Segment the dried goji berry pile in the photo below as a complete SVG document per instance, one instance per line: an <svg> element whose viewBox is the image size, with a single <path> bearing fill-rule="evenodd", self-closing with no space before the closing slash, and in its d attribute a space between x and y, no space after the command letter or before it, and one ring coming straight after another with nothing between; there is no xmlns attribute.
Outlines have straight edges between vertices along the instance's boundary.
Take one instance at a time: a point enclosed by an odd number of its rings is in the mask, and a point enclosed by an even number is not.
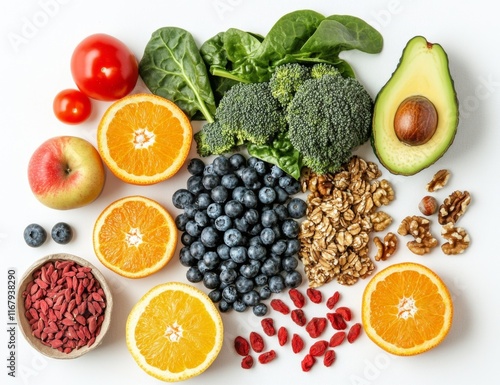
<svg viewBox="0 0 500 385"><path fill-rule="evenodd" d="M270 303L272 309L284 316L291 317L291 319L300 329L296 331L291 331L284 325L278 327L278 321L270 317L262 319L261 324L263 333L269 338L277 338L279 346L290 346L294 354L302 353L301 366L302 370L306 372L310 371L317 361L321 361L325 367L329 367L336 361L336 348L346 340L350 343L354 342L360 334L362 328L359 322L352 322L352 313L349 307L343 306L337 306L341 294L337 291L325 300L321 291L313 288L308 288L305 295L297 289L289 289L290 305L281 299L273 299ZM254 364L252 353L257 353L257 359L259 363L266 364L272 361L278 356L274 349L266 349L266 340L258 331L251 331L248 337L237 336L234 341L234 346L237 353L242 356L241 367L249 370ZM326 305L324 316L316 316L308 317L303 309L308 298L311 303L318 305Z"/></svg>

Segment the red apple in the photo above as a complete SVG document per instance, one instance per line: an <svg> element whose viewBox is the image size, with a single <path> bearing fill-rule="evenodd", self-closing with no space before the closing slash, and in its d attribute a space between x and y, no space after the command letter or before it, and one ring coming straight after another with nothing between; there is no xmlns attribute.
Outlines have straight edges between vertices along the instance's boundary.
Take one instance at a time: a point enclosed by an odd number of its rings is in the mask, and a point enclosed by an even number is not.
<svg viewBox="0 0 500 385"><path fill-rule="evenodd" d="M58 136L47 140L36 149L29 162L28 169L28 177L30 188L37 199L45 205L51 208L63 210L81 207L93 202L100 194L104 186L105 174L103 163L97 150L91 143L84 139L72 136Z"/></svg>

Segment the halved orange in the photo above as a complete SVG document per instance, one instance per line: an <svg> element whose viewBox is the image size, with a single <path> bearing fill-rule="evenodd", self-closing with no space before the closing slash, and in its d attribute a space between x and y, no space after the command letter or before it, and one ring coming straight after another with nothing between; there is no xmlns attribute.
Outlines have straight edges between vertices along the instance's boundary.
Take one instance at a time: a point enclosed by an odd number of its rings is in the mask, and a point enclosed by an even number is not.
<svg viewBox="0 0 500 385"><path fill-rule="evenodd" d="M223 341L223 324L220 314L214 304L204 292L190 285L176 282L170 282L158 285L145 294L132 309L128 317L126 325L126 344L131 354L137 363L144 371L160 380L171 382L185 380L201 374L211 365L218 355L221 349Z"/></svg>
<svg viewBox="0 0 500 385"><path fill-rule="evenodd" d="M374 275L365 289L362 302L362 322L366 333L375 343L388 352L397 355L408 356L425 352L441 343L451 328L453 313L453 305L448 289L438 275L428 268L420 264L407 262L392 265Z"/></svg>
<svg viewBox="0 0 500 385"><path fill-rule="evenodd" d="M142 93L127 96L113 103L105 112L99 124L97 134L97 146L102 159L113 173L120 179L131 184L148 185L160 182L173 176L183 165L190 151L193 134L190 120L180 108L170 100L151 94Z"/></svg>
<svg viewBox="0 0 500 385"><path fill-rule="evenodd" d="M176 249L178 234L174 219L166 209L154 200L141 196L130 196L116 200L104 209L95 222L93 233L93 246L97 257L106 267L123 276L130 278L140 278L153 274L165 266L171 259Z"/></svg>

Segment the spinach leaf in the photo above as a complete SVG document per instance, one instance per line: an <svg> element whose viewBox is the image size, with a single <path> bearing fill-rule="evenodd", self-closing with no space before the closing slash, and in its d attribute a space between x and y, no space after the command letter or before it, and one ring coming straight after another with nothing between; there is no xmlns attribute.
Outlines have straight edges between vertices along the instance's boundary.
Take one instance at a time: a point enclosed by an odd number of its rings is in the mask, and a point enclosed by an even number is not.
<svg viewBox="0 0 500 385"><path fill-rule="evenodd" d="M382 49L383 39L380 33L364 21L356 17L347 15L332 15L322 21L314 33L304 45L299 49L303 53L325 53L330 57L333 55L337 55L342 51L357 49L363 52L370 53L379 53Z"/></svg>
<svg viewBox="0 0 500 385"><path fill-rule="evenodd" d="M163 27L153 33L145 48L144 54L139 64L139 73L144 82L152 93L166 98L174 102L191 118L197 118L200 112L208 122L214 121L215 107L215 101L206 67L194 39L190 33L180 28L174 27Z"/></svg>

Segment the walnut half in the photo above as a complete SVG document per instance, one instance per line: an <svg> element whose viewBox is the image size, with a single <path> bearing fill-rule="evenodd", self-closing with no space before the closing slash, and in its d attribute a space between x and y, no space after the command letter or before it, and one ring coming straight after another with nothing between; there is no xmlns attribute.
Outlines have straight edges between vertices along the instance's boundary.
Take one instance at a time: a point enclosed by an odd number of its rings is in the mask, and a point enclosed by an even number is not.
<svg viewBox="0 0 500 385"><path fill-rule="evenodd" d="M428 219L421 216L407 216L402 221L398 229L398 233L403 236L408 235L412 235L415 239L406 243L409 250L418 255L424 255L430 252L435 247L438 245L438 240L430 233L430 222Z"/></svg>
<svg viewBox="0 0 500 385"><path fill-rule="evenodd" d="M389 257L393 255L396 250L398 243L397 235L389 231L384 238L383 241L378 237L374 237L374 242L377 247L377 253L375 257L375 261L386 261Z"/></svg>
<svg viewBox="0 0 500 385"><path fill-rule="evenodd" d="M442 225L449 223L455 224L459 219L466 211L471 201L471 197L469 191L462 191L456 190L445 199L439 209L438 214L438 222Z"/></svg>
<svg viewBox="0 0 500 385"><path fill-rule="evenodd" d="M464 229L460 227L455 227L452 223L448 223L442 226L441 235L448 241L441 246L443 252L448 255L455 255L463 253L468 247L470 243L470 239L468 233Z"/></svg>
<svg viewBox="0 0 500 385"><path fill-rule="evenodd" d="M434 192L442 188L446 185L448 181L450 176L450 172L448 170L444 169L443 170L439 170L433 177L431 181L428 183L426 187L428 192Z"/></svg>

